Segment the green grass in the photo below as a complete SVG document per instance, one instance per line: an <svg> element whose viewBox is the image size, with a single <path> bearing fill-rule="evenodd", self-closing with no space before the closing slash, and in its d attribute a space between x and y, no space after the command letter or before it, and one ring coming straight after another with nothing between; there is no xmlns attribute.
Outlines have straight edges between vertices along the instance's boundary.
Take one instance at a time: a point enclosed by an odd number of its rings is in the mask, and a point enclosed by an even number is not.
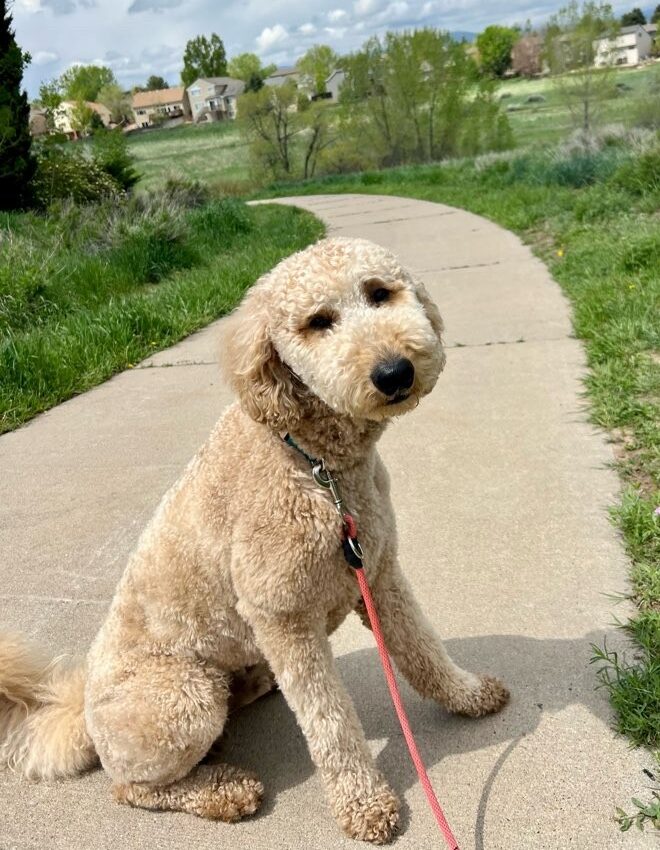
<svg viewBox="0 0 660 850"><path fill-rule="evenodd" d="M166 129L159 129L133 135L128 138L130 154L135 158L135 166L141 177L139 190L159 188L170 177L195 179L208 183L215 183L220 177L226 182L249 183L249 164L247 148L235 122L218 122L213 124L187 125Z"/></svg>
<svg viewBox="0 0 660 850"><path fill-rule="evenodd" d="M636 744L646 744L657 752L660 747L660 519L653 511L660 503L660 160L660 138L653 151L636 156L626 138L614 139L596 152L562 150L488 157L443 165L409 167L322 179L301 184L271 187L264 195L355 192L401 195L450 204L483 215L518 233L542 257L572 303L575 334L584 341L590 370L586 381L593 422L610 431L618 449L620 471L627 485L623 499L613 513L633 562L630 593L638 613L625 627L636 640L636 651L625 659L600 649L600 677L618 714L618 729Z"/></svg>
<svg viewBox="0 0 660 850"><path fill-rule="evenodd" d="M157 350L170 345L234 307L247 287L285 256L319 237L323 227L310 215L289 209L250 208L237 201L217 201L192 209L182 209L175 201L151 198L150 202L62 208L45 217L25 213L0 216L0 433L14 428L38 413L97 384Z"/></svg>

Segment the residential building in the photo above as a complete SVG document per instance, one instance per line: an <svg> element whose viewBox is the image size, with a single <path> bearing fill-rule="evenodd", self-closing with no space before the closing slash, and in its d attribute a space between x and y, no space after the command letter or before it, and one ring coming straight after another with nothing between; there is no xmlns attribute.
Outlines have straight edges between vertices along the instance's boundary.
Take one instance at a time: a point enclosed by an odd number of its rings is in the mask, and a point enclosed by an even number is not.
<svg viewBox="0 0 660 850"><path fill-rule="evenodd" d="M337 102L339 99L340 90L346 79L346 72L341 69L335 69L326 80L325 88L327 93L329 94L332 101Z"/></svg>
<svg viewBox="0 0 660 850"><path fill-rule="evenodd" d="M531 34L523 36L514 44L511 55L512 63L511 68L514 74L521 76L531 77L540 75L543 71L543 40L540 36Z"/></svg>
<svg viewBox="0 0 660 850"><path fill-rule="evenodd" d="M297 87L300 81L300 73L296 67L282 67L279 68L264 80L265 84L271 86L281 86L288 82L293 82Z"/></svg>
<svg viewBox="0 0 660 850"><path fill-rule="evenodd" d="M618 34L612 38L605 36L594 42L596 66L604 66L609 64L634 66L646 59L651 55L653 44L653 38L643 25L633 25L621 28Z"/></svg>
<svg viewBox="0 0 660 850"><path fill-rule="evenodd" d="M74 101L62 101L58 107L53 110L53 123L55 128L58 132L66 134L69 138L73 139L78 137L78 132L75 128L75 112L79 107L81 103ZM112 125L110 110L102 104L97 102L89 102L85 101L84 104L98 115L106 128Z"/></svg>
<svg viewBox="0 0 660 850"><path fill-rule="evenodd" d="M197 79L187 90L190 104L192 119L195 123L210 122L221 120L234 120L237 116L237 100L245 88L245 82L229 77L210 77Z"/></svg>
<svg viewBox="0 0 660 850"><path fill-rule="evenodd" d="M30 106L29 122L30 132L33 137L38 137L48 133L48 124L46 110Z"/></svg>
<svg viewBox="0 0 660 850"><path fill-rule="evenodd" d="M138 128L146 128L156 126L175 126L191 119L191 112L189 98L184 86L150 91L135 92L132 99L132 107L135 118L135 122Z"/></svg>

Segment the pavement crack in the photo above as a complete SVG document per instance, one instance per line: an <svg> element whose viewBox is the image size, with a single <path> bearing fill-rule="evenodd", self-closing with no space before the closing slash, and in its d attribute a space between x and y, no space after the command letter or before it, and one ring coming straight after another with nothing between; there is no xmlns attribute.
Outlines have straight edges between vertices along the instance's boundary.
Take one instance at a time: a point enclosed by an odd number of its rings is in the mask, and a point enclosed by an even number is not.
<svg viewBox="0 0 660 850"><path fill-rule="evenodd" d="M217 365L217 361L193 360L182 360L182 361L163 363L147 363L136 366L134 370L139 370L159 368L168 368L192 366L204 366Z"/></svg>
<svg viewBox="0 0 660 850"><path fill-rule="evenodd" d="M530 343L562 341L575 338L567 335L552 337L530 338L531 339L520 338L516 340L496 340L477 343L466 343L456 342L443 345L446 349L477 348L495 346L516 345Z"/></svg>
<svg viewBox="0 0 660 850"><path fill-rule="evenodd" d="M96 605L101 605L106 606L112 599L94 599L67 597L57 597L45 595L31 594L0 594L0 600L6 601L25 600L49 603L81 604Z"/></svg>

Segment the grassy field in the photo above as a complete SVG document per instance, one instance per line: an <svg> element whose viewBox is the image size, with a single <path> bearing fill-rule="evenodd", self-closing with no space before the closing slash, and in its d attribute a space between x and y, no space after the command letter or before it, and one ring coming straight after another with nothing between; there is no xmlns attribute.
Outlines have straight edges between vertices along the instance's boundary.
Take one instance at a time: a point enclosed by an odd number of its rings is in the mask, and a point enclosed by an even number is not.
<svg viewBox="0 0 660 850"><path fill-rule="evenodd" d="M653 512L660 503L660 229L660 144L643 154L635 154L625 136L603 145L599 151L561 151L516 153L442 165L410 167L325 179L302 184L273 187L271 194L359 192L388 193L457 205L487 217L520 234L545 261L573 304L575 334L585 342L590 370L587 382L593 421L609 431L626 486L621 504L613 509L613 516L623 533L633 564L630 593L639 613L625 626L638 642L636 656L623 660L602 647L594 648L601 683L608 688L618 715L618 729L636 744L649 745L660 758L660 519ZM626 588L603 588L603 592L622 593Z"/></svg>
<svg viewBox="0 0 660 850"><path fill-rule="evenodd" d="M152 198L147 204L128 202L118 206L116 202L86 207L68 205L45 216L26 214L3 214L0 218L0 432L11 430L35 415L131 366L150 353L170 345L234 307L249 284L285 256L319 237L323 227L310 215L289 209L249 208L237 201L216 201L191 208L172 198Z"/></svg>
<svg viewBox="0 0 660 850"><path fill-rule="evenodd" d="M236 123L220 123L195 126L189 125L168 129L153 130L131 136L129 140L130 151L136 159L136 166L142 177L139 189L152 189L162 185L170 176L194 178L222 188L230 188L232 193L254 189L247 149ZM570 114L559 98L549 78L532 80L514 79L503 81L499 87L499 95L512 127L517 147L542 146L553 143L567 136L573 128ZM618 83L627 87L624 91L604 103L599 118L602 123L619 122L630 123L647 98L660 96L651 92L652 81L656 78L660 81L660 64L650 67L613 71L613 87ZM546 99L543 103L527 102L527 97L541 96Z"/></svg>
<svg viewBox="0 0 660 850"><path fill-rule="evenodd" d="M249 177L249 165L247 148L241 137L236 124L231 122L218 122L213 124L185 125L168 129L157 129L129 136L129 151L135 158L136 169L141 174L140 189L153 189L163 185L169 177L197 179L212 184L220 179L224 181L247 181Z"/></svg>

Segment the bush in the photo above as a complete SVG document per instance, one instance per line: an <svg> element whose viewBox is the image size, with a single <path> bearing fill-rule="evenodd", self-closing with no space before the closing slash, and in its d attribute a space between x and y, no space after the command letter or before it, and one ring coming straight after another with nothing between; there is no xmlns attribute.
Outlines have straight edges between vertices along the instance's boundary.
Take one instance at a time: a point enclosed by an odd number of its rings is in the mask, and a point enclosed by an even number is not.
<svg viewBox="0 0 660 850"><path fill-rule="evenodd" d="M653 150L648 151L622 165L614 174L613 183L637 195L642 195L660 191L660 145Z"/></svg>
<svg viewBox="0 0 660 850"><path fill-rule="evenodd" d="M123 190L128 191L139 181L139 175L133 167L133 158L129 153L127 141L121 128L119 127L113 130L102 129L95 133L92 145L92 160L95 165L110 175L113 179Z"/></svg>
<svg viewBox="0 0 660 850"><path fill-rule="evenodd" d="M118 198L122 192L121 187L111 175L94 162L89 160L80 149L67 150L59 145L43 145L37 156L37 169L33 185L36 205L45 209L58 199L70 199L77 203L97 202L105 198Z"/></svg>

